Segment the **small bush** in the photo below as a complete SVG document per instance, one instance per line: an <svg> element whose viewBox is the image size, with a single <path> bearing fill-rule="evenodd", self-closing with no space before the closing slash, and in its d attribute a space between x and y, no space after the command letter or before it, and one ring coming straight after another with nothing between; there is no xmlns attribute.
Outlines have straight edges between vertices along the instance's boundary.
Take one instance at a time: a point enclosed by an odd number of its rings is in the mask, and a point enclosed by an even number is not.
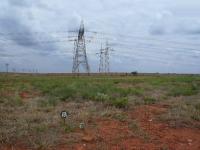
<svg viewBox="0 0 200 150"><path fill-rule="evenodd" d="M19 106L23 106L24 103L20 96L16 95L17 96L10 97L5 99L4 101L6 104L7 105L15 107Z"/></svg>
<svg viewBox="0 0 200 150"><path fill-rule="evenodd" d="M144 90L140 88L135 88L131 90L131 93L137 96L142 96L144 94Z"/></svg>
<svg viewBox="0 0 200 150"><path fill-rule="evenodd" d="M46 98L48 99L43 99L38 102L38 106L41 107L47 107L56 106L59 100L57 98L51 97Z"/></svg>
<svg viewBox="0 0 200 150"><path fill-rule="evenodd" d="M200 121L200 112L198 111L194 111L192 115L191 116L192 119L198 121Z"/></svg>
<svg viewBox="0 0 200 150"><path fill-rule="evenodd" d="M136 120L134 120L130 122L128 126L131 131L137 136L142 138L146 141L149 141L150 137L140 126Z"/></svg>
<svg viewBox="0 0 200 150"><path fill-rule="evenodd" d="M76 126L72 123L69 123L61 125L63 126L65 132L68 133L73 132L75 130Z"/></svg>
<svg viewBox="0 0 200 150"><path fill-rule="evenodd" d="M149 97L145 97L144 99L144 103L148 105L149 104L155 104L156 100L155 98Z"/></svg>
<svg viewBox="0 0 200 150"><path fill-rule="evenodd" d="M95 100L97 101L106 102L104 101L109 101L110 97L109 99L109 96L103 93L97 93L96 97L95 95Z"/></svg>
<svg viewBox="0 0 200 150"><path fill-rule="evenodd" d="M128 98L119 98L111 100L110 104L118 108L126 108L128 105Z"/></svg>
<svg viewBox="0 0 200 150"><path fill-rule="evenodd" d="M68 87L62 87L58 88L53 91L52 90L52 95L56 96L57 97L58 97L63 101L67 100L69 98L73 98L75 95L75 91L72 89Z"/></svg>
<svg viewBox="0 0 200 150"><path fill-rule="evenodd" d="M121 82L117 81L112 82L115 84L119 84Z"/></svg>
<svg viewBox="0 0 200 150"><path fill-rule="evenodd" d="M168 110L168 113L161 115L161 120L164 120L169 122L172 126L177 127L177 126L180 127L185 126L189 127L193 126L193 120L200 121L200 111L198 109L198 104L192 104L192 102L189 103L191 104L187 104L185 101L181 101Z"/></svg>
<svg viewBox="0 0 200 150"><path fill-rule="evenodd" d="M128 119L127 116L128 115L117 113L119 114L115 114L113 117L113 118L118 120L122 122L124 122Z"/></svg>
<svg viewBox="0 0 200 150"><path fill-rule="evenodd" d="M139 130L139 126L136 120L132 120L134 121L130 122L128 126L130 130L131 129L133 132L137 132Z"/></svg>
<svg viewBox="0 0 200 150"><path fill-rule="evenodd" d="M118 88L116 89L115 89L113 93L115 92L115 93L119 94L120 97L124 97L128 96L131 92L131 88L126 89Z"/></svg>
<svg viewBox="0 0 200 150"><path fill-rule="evenodd" d="M174 88L170 91L169 95L172 96L176 97L179 96L187 96L196 95L198 92L198 90L195 84L190 85L192 86L185 85Z"/></svg>
<svg viewBox="0 0 200 150"><path fill-rule="evenodd" d="M74 130L75 129L71 126L67 125L64 127L64 131L67 133L73 132Z"/></svg>
<svg viewBox="0 0 200 150"><path fill-rule="evenodd" d="M48 126L45 124L39 124L33 129L38 133L44 132L48 130Z"/></svg>
<svg viewBox="0 0 200 150"><path fill-rule="evenodd" d="M200 111L200 103L199 103L195 105L195 109L199 111Z"/></svg>
<svg viewBox="0 0 200 150"><path fill-rule="evenodd" d="M85 100L91 99L95 99L95 95L92 93L88 91L83 92L81 93L81 97Z"/></svg>

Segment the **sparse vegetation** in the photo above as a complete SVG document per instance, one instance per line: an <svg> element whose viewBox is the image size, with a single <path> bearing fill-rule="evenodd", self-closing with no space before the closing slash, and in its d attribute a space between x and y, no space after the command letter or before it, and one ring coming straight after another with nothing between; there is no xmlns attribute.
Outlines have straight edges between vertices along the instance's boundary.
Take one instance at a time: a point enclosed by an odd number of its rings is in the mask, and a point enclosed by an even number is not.
<svg viewBox="0 0 200 150"><path fill-rule="evenodd" d="M110 104L118 108L126 108L128 105L128 98L117 98L112 100L111 100Z"/></svg>
<svg viewBox="0 0 200 150"><path fill-rule="evenodd" d="M139 121L132 119L132 114L128 114L139 107L158 104L162 103L170 105L166 112L157 116L163 122L177 127L182 126L186 126L192 128L198 126L200 121L200 103L199 98L200 76L141 76L137 74L137 76L124 77L114 76L104 76L100 77L96 76L84 77L45 76L33 76L23 75L19 76L11 75L6 76L0 75L0 144L14 145L19 141L31 149L52 149L61 143L77 143L81 142L81 137L75 136L80 132L79 128L79 124L84 122L86 126L86 130L90 130L99 136L99 130L101 122L105 121L109 124L113 121L121 125L118 129L120 130L126 127L133 133L134 137L147 141L151 138L147 131L140 125ZM60 112L64 110L69 111L70 115L65 124L60 116ZM128 130L126 134L116 138L119 142L123 137L130 138ZM107 144L104 139L97 137L97 142Z"/></svg>
<svg viewBox="0 0 200 150"><path fill-rule="evenodd" d="M136 120L132 120L129 124L129 126L128 126L131 131L137 136L144 139L146 141L148 141L150 137L149 137L148 133L143 130L140 126Z"/></svg>
<svg viewBox="0 0 200 150"><path fill-rule="evenodd" d="M188 84L185 85L183 84L180 85L172 88L169 94L169 95L177 97L178 96L189 96L198 94L198 88L196 84L190 84L192 85Z"/></svg>
<svg viewBox="0 0 200 150"><path fill-rule="evenodd" d="M187 99L187 98L185 99L180 99L174 102L171 107L168 111L168 113L162 115L161 118L161 119L169 122L171 126L176 127L181 127L179 126L185 127L183 126L189 127L196 126L196 125L192 123L195 121L200 121L200 115L199 104L199 100L195 98L191 99L193 98Z"/></svg>
<svg viewBox="0 0 200 150"><path fill-rule="evenodd" d="M155 104L156 100L155 98L151 97L145 97L144 99L144 103L148 105L149 104Z"/></svg>
<svg viewBox="0 0 200 150"><path fill-rule="evenodd" d="M127 121L128 118L126 114L121 113L117 113L112 116L114 119L120 120L119 121L123 122Z"/></svg>

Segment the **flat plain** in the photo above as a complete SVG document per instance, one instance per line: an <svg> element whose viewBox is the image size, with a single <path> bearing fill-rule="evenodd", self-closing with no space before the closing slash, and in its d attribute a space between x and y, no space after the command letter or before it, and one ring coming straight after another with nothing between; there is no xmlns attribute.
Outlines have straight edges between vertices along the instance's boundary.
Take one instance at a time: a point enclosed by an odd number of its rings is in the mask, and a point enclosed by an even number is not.
<svg viewBox="0 0 200 150"><path fill-rule="evenodd" d="M0 149L5 150L45 149L82 150L135 150L139 149L178 150L196 150L200 149L200 76L196 75L146 75L124 76L86 76L40 75L0 74ZM66 111L70 114L64 121L60 115L61 111Z"/></svg>

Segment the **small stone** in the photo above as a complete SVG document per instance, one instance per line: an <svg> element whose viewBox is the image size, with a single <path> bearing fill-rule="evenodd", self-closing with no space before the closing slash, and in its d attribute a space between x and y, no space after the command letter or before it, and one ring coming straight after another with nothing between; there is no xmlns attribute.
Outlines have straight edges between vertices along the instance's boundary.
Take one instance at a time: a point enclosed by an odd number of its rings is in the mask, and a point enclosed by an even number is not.
<svg viewBox="0 0 200 150"><path fill-rule="evenodd" d="M95 138L89 135L85 136L82 138L82 141L87 142L92 142L94 139Z"/></svg>
<svg viewBox="0 0 200 150"><path fill-rule="evenodd" d="M192 139L188 139L187 142L188 140L188 145L192 145Z"/></svg>
<svg viewBox="0 0 200 150"><path fill-rule="evenodd" d="M152 122L153 120L154 119L149 119L149 122Z"/></svg>

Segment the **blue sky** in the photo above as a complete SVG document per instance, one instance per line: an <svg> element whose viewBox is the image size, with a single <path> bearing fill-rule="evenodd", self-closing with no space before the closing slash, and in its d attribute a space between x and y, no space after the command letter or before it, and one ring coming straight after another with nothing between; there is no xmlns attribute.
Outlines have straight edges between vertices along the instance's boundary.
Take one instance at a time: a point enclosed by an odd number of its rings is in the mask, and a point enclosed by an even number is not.
<svg viewBox="0 0 200 150"><path fill-rule="evenodd" d="M115 51L111 56L111 71L116 72L125 72L136 71L140 72L185 73L200 73L200 1L196 0L114 0L58 0L42 0L38 1L32 0L1 0L0 7L0 71L5 71L5 63L10 63L10 70L15 69L21 71L22 69L29 70L37 69L41 72L71 72L73 51L73 43L68 41L69 34L65 31L76 30L79 26L81 19L83 19L85 24L86 30L91 31L98 31L106 34L91 35L86 33L86 37L93 36L92 42L87 44L87 50L89 62L92 72L96 72L98 69L99 59L95 54L99 51L101 43L105 43L106 38ZM46 41L59 41L57 42L44 42Z"/></svg>

